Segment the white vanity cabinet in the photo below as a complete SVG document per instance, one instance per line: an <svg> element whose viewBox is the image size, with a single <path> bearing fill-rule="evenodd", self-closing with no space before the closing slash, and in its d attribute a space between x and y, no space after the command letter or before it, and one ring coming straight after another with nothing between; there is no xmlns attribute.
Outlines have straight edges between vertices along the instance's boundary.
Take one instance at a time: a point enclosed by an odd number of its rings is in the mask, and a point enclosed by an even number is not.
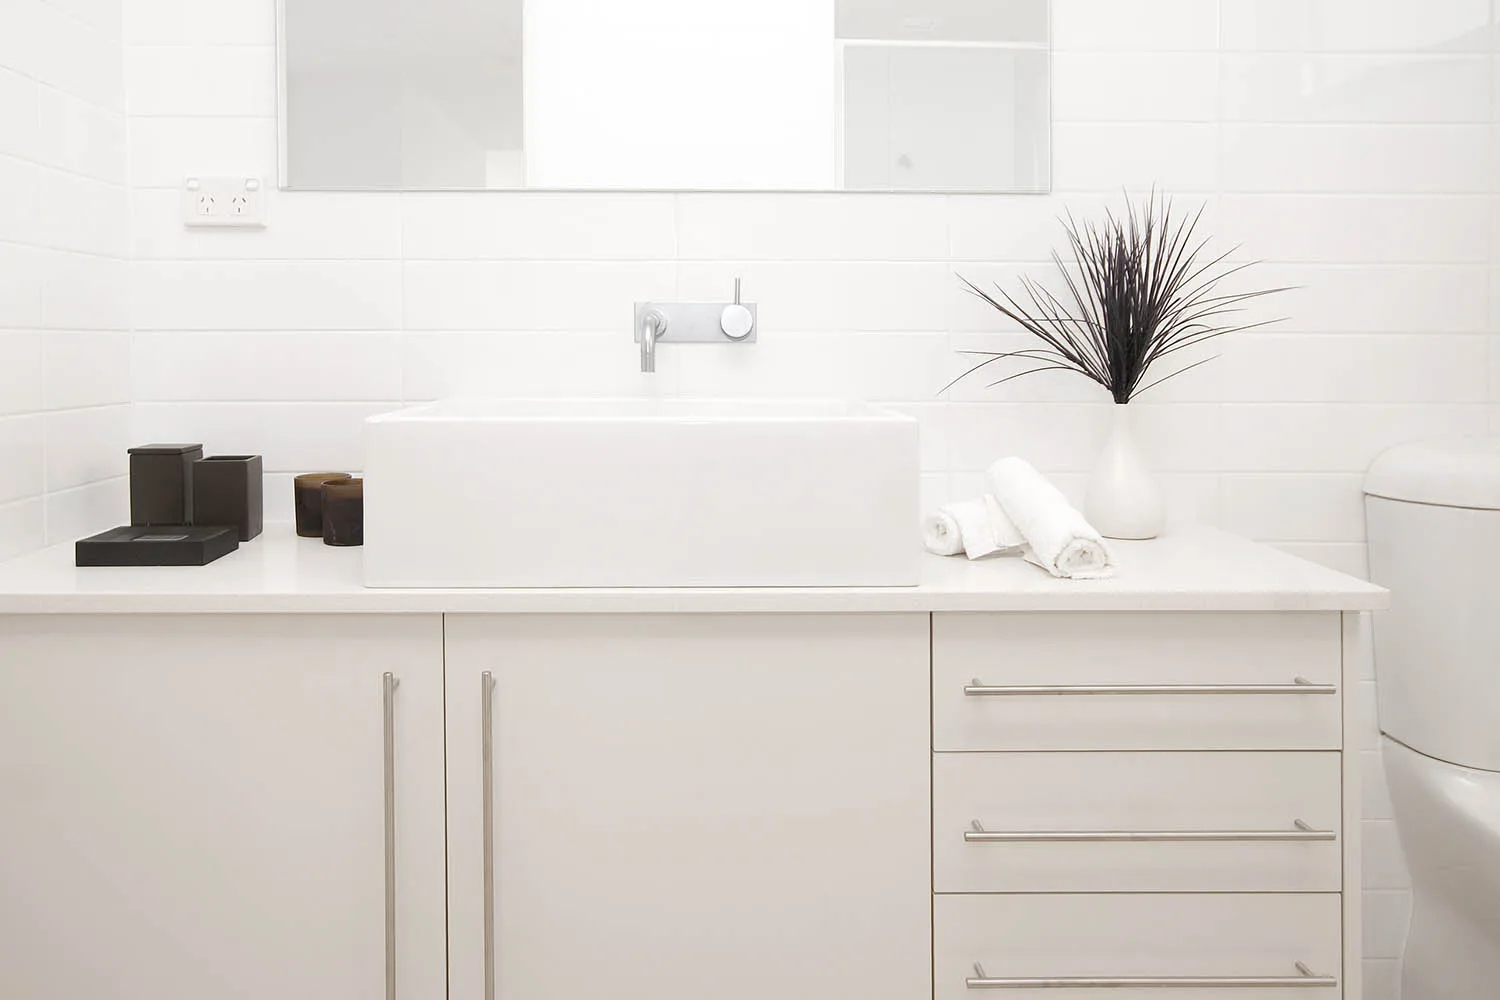
<svg viewBox="0 0 1500 1000"><path fill-rule="evenodd" d="M0 997L16 1000L370 1000L385 996L430 1000L444 993L443 733L441 616L115 615L0 616Z"/></svg>
<svg viewBox="0 0 1500 1000"><path fill-rule="evenodd" d="M929 616L925 614L801 615L652 615L447 616L447 666L450 994L451 1000L571 1000L598 995L633 1000L843 1000L917 1000L931 993Z"/></svg>
<svg viewBox="0 0 1500 1000"><path fill-rule="evenodd" d="M1381 589L1215 531L1178 530L1155 542L1119 543L1116 580L1058 581L1018 560L926 560L920 588L766 588L375 591L360 586L360 553L277 532L208 568L79 570L67 545L0 566L0 1000L958 1000L1060 996L1360 1000L1359 788L1353 739L1364 650L1360 614L1388 603Z"/></svg>

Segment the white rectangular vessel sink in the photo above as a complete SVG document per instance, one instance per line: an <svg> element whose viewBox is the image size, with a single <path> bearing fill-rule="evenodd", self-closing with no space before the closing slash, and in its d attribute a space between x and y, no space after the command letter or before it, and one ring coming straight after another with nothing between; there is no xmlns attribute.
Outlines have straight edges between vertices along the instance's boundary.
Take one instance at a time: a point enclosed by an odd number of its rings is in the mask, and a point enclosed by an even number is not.
<svg viewBox="0 0 1500 1000"><path fill-rule="evenodd" d="M906 416L859 403L817 400L570 399L552 400L452 399L373 417L366 424L365 581L369 587L452 588L855 586L913 586L919 582L918 424Z"/></svg>

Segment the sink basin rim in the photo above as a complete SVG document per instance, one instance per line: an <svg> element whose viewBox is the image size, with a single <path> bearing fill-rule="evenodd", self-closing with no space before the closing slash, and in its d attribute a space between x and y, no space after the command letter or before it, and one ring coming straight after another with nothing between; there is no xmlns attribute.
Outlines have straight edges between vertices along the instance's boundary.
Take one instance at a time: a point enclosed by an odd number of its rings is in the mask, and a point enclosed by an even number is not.
<svg viewBox="0 0 1500 1000"><path fill-rule="evenodd" d="M913 417L862 401L832 398L726 397L581 397L525 398L461 396L447 398L369 417L367 423L418 423L451 421L499 423L518 422L587 422L698 423L705 422L756 423L852 421L913 422Z"/></svg>

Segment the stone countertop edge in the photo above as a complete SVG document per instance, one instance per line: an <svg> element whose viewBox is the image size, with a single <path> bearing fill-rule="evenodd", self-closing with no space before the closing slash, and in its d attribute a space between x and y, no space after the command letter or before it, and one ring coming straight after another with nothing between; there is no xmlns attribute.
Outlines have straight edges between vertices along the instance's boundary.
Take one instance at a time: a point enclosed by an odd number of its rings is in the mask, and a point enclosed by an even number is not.
<svg viewBox="0 0 1500 1000"><path fill-rule="evenodd" d="M261 537L206 567L75 568L72 543L59 544L0 564L0 614L380 613L384 614L483 613L720 613L1143 612L1319 612L1380 610L1389 606L1389 592L1373 584L1214 528L1175 525L1159 539L1143 542L1111 542L1118 568L1115 578L1099 581L1058 580L1014 555L974 560L923 555L921 584L914 587L463 589L374 589L363 587L361 549L332 549L316 539L297 538L289 525L272 524Z"/></svg>

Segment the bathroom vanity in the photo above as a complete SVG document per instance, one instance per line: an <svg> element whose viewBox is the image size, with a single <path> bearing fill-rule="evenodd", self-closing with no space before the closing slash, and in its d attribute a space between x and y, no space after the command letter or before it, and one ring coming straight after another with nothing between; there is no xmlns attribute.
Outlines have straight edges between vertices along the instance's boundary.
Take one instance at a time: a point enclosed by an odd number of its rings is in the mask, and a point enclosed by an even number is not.
<svg viewBox="0 0 1500 1000"><path fill-rule="evenodd" d="M920 587L654 590L364 590L358 551L331 550L276 526L255 544L205 569L74 569L67 549L44 550L0 569L0 995L30 1000L227 998L553 1000L580 998L953 1000L991 990L1026 998L1056 987L1158 986L1181 998L1281 996L1285 987L1331 998L1360 996L1356 752L1345 752L1363 652L1359 616L1387 599L1376 587L1205 528L1118 546L1119 579L1090 583L1057 581L1018 561L926 560Z"/></svg>

